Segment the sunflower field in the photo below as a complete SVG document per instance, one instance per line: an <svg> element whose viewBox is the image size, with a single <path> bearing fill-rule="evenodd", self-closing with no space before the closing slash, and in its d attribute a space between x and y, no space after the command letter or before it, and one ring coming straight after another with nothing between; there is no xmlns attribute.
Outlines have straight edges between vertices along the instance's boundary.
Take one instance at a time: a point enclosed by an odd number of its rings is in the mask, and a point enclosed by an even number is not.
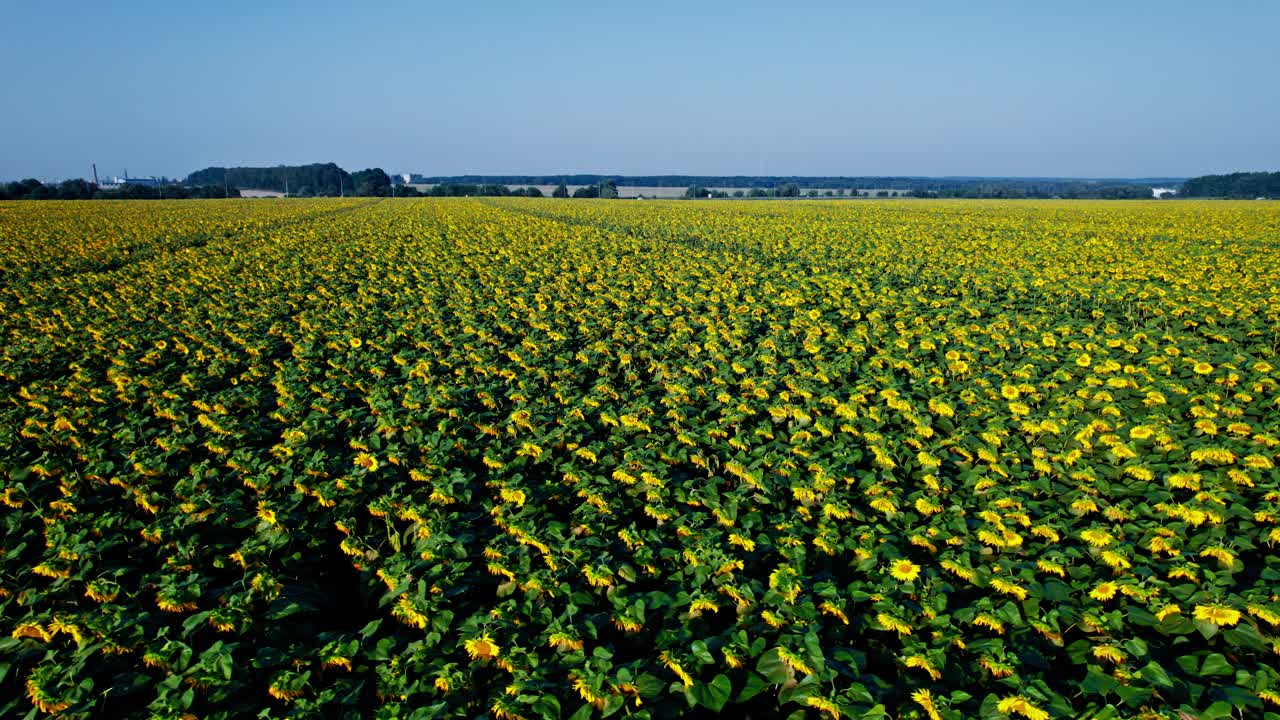
<svg viewBox="0 0 1280 720"><path fill-rule="evenodd" d="M1232 202L893 201L625 202L512 199L0 203L0 716L18 718L655 718L712 715L760 718L1280 718L1280 204Z"/></svg>

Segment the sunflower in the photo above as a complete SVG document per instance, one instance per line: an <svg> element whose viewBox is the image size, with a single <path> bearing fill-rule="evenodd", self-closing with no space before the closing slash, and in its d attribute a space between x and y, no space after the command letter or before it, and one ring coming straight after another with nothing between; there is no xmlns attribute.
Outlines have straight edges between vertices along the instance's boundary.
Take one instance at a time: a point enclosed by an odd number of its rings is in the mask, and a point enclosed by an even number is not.
<svg viewBox="0 0 1280 720"><path fill-rule="evenodd" d="M905 659L904 664L910 668L918 668L924 670L933 680L937 680L941 678L941 674L926 657L919 655L914 655Z"/></svg>
<svg viewBox="0 0 1280 720"><path fill-rule="evenodd" d="M839 720L842 716L839 707L830 700L815 695L805 698L805 704L829 716L834 720Z"/></svg>
<svg viewBox="0 0 1280 720"><path fill-rule="evenodd" d="M490 636L486 633L481 635L479 638L467 639L464 644L466 652L473 659L489 659L498 657L500 653L500 648L494 642Z"/></svg>
<svg viewBox="0 0 1280 720"><path fill-rule="evenodd" d="M876 621L887 630L895 631L902 635L912 635L912 630L911 626L887 613L882 612L877 615Z"/></svg>
<svg viewBox="0 0 1280 720"><path fill-rule="evenodd" d="M1219 627L1236 625L1241 620L1241 613L1237 610L1223 605L1211 604L1197 605L1194 609L1194 618L1199 621L1207 622Z"/></svg>
<svg viewBox="0 0 1280 720"><path fill-rule="evenodd" d="M1014 695L1006 697L998 702L997 709L1000 713L1007 715L1018 714L1030 720L1047 720L1051 717L1048 712L1035 706L1027 699L1019 695Z"/></svg>
<svg viewBox="0 0 1280 720"><path fill-rule="evenodd" d="M376 457L368 453L362 452L363 453L358 453L355 459L355 464L371 472L377 470L379 466L379 463Z"/></svg>
<svg viewBox="0 0 1280 720"><path fill-rule="evenodd" d="M901 559L890 564L889 569L890 575L895 579L901 582L913 582L919 575L921 568L917 565L909 560L905 559Z"/></svg>
<svg viewBox="0 0 1280 720"><path fill-rule="evenodd" d="M1115 542L1115 538L1106 531L1097 529L1088 529L1080 532L1080 537L1093 547L1105 547Z"/></svg>
<svg viewBox="0 0 1280 720"><path fill-rule="evenodd" d="M1123 663L1127 656L1117 648L1111 645L1101 645L1093 647L1092 652L1093 656L1100 660L1105 660L1117 664Z"/></svg>
<svg viewBox="0 0 1280 720"><path fill-rule="evenodd" d="M922 689L912 693L911 697L926 713L931 720L941 720L941 716L938 712L934 703L931 693L928 689Z"/></svg>
<svg viewBox="0 0 1280 720"><path fill-rule="evenodd" d="M1107 601L1113 599L1116 595L1119 588L1116 583L1107 581L1100 584L1088 593L1093 598L1100 601Z"/></svg>

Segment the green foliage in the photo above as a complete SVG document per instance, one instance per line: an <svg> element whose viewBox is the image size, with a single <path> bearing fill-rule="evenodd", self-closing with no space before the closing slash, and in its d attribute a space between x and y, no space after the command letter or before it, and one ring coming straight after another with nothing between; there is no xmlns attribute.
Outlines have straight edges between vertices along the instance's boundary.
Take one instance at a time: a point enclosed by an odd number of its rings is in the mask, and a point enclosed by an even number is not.
<svg viewBox="0 0 1280 720"><path fill-rule="evenodd" d="M1261 717L1276 704L1280 519L1280 384L1274 295L1280 211L1265 203L590 202L482 199L3 204L0 217L7 261L0 269L0 443L0 717L667 717L700 715L899 718L1140 716Z"/></svg>
<svg viewBox="0 0 1280 720"><path fill-rule="evenodd" d="M1212 197L1253 199L1258 197L1273 198L1280 198L1280 172L1244 172L1222 175L1210 175L1192 178L1183 183L1180 194L1187 197Z"/></svg>

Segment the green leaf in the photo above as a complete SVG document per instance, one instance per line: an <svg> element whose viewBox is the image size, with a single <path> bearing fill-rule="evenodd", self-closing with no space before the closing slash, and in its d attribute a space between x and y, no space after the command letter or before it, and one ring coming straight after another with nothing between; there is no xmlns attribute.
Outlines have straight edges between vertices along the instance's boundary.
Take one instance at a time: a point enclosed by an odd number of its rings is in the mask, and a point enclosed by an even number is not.
<svg viewBox="0 0 1280 720"><path fill-rule="evenodd" d="M1156 661L1151 661L1139 671L1138 675L1149 683L1157 687L1169 688L1173 687L1173 683L1165 670Z"/></svg>
<svg viewBox="0 0 1280 720"><path fill-rule="evenodd" d="M1128 616L1129 622L1142 627L1154 627L1160 623L1156 616L1144 608L1133 606L1128 609Z"/></svg>
<svg viewBox="0 0 1280 720"><path fill-rule="evenodd" d="M609 717L615 714L625 706L625 698L621 695L610 695L606 701L605 706L602 710L602 717Z"/></svg>
<svg viewBox="0 0 1280 720"><path fill-rule="evenodd" d="M1156 626L1157 631L1165 635L1185 635L1190 633L1197 628L1193 621L1179 614L1174 614L1168 616Z"/></svg>
<svg viewBox="0 0 1280 720"><path fill-rule="evenodd" d="M819 672L825 670L826 666L825 657L822 650L821 642L817 634L811 631L807 633L804 639L804 644L807 654L807 658L814 669Z"/></svg>
<svg viewBox="0 0 1280 720"><path fill-rule="evenodd" d="M1234 628L1229 629L1223 632L1223 639L1232 646L1243 647L1262 652L1269 652L1270 646L1253 625L1242 624Z"/></svg>
<svg viewBox="0 0 1280 720"><path fill-rule="evenodd" d="M1235 708L1229 703L1220 701L1214 703L1204 710L1199 715L1199 720L1224 720L1232 717Z"/></svg>
<svg viewBox="0 0 1280 720"><path fill-rule="evenodd" d="M697 640L692 643L691 649L694 656L701 664L713 664L715 661L707 646L706 642L702 640Z"/></svg>
<svg viewBox="0 0 1280 720"><path fill-rule="evenodd" d="M643 673L636 679L635 684L641 697L648 699L655 698L662 694L666 687L666 682L654 675L649 673Z"/></svg>
<svg viewBox="0 0 1280 720"><path fill-rule="evenodd" d="M1081 684L1081 688L1084 692L1092 694L1104 695L1114 690L1119 684L1115 679L1108 675L1099 671L1095 667L1090 667L1083 682Z"/></svg>
<svg viewBox="0 0 1280 720"><path fill-rule="evenodd" d="M719 674L708 683L697 683L693 688L694 697L700 705L714 712L719 712L724 706L732 695L732 683L725 675Z"/></svg>
<svg viewBox="0 0 1280 720"><path fill-rule="evenodd" d="M559 702L553 695L541 695L532 705L533 710L539 714L545 720L550 720L561 717L561 707Z"/></svg>
<svg viewBox="0 0 1280 720"><path fill-rule="evenodd" d="M1146 642L1139 638L1130 638L1123 643L1123 648L1129 652L1135 660L1147 657L1149 654L1149 648Z"/></svg>
<svg viewBox="0 0 1280 720"><path fill-rule="evenodd" d="M792 670L780 659L777 648L765 652L757 663L756 670L773 684L782 685L792 678Z"/></svg>
<svg viewBox="0 0 1280 720"><path fill-rule="evenodd" d="M1231 675L1234 671L1232 667L1221 653L1212 653L1206 657L1199 671L1200 677L1211 676L1222 676Z"/></svg>
<svg viewBox="0 0 1280 720"><path fill-rule="evenodd" d="M749 700L767 689L771 685L760 674L753 672L748 672L745 686L740 691L734 701L740 703Z"/></svg>
<svg viewBox="0 0 1280 720"><path fill-rule="evenodd" d="M1238 687L1226 685L1217 689L1217 692L1222 696L1224 701L1229 703L1238 708L1251 707L1256 708L1260 708L1262 704L1261 700L1254 694Z"/></svg>
<svg viewBox="0 0 1280 720"><path fill-rule="evenodd" d="M1149 688L1145 688L1128 685L1117 685L1115 691L1126 704L1131 707L1137 707L1151 698L1153 691Z"/></svg>

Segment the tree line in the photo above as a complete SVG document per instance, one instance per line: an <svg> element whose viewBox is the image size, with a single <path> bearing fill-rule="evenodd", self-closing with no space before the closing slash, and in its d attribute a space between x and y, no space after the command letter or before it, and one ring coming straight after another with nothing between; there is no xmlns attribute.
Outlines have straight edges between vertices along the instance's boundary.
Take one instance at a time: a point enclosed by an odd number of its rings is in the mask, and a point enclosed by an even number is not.
<svg viewBox="0 0 1280 720"><path fill-rule="evenodd" d="M278 192L299 197L352 196L388 196L392 194L392 183L387 173L379 167L350 173L334 163L316 163L307 165L263 167L209 167L191 173L185 180L189 186L224 185L248 189Z"/></svg>
<svg viewBox="0 0 1280 720"><path fill-rule="evenodd" d="M438 197L499 196L543 197L536 185L556 185L551 197L617 198L619 185L650 187L686 187L685 198L727 197L780 198L902 195L931 198L984 198L1149 199L1155 186L1181 186L1179 197L1280 198L1280 173L1254 172L1202 176L1183 181L1171 178L1152 178L1140 180L1083 180L1044 178L966 178L795 176L692 176L680 175L612 176L599 175L411 176L413 182L433 185L423 193L412 186L394 183L381 167L349 172L332 162L303 165L263 167L209 167L192 173L181 183L161 179L158 184L129 184L108 190L80 178L49 185L32 178L0 185L0 200L83 199L166 199L240 197L240 188L280 192L299 197L346 196L423 196ZM740 188L731 192L716 187ZM580 186L570 193L569 185Z"/></svg>
<svg viewBox="0 0 1280 720"><path fill-rule="evenodd" d="M1180 194L1187 197L1255 198L1280 198L1280 172L1241 172L1221 175L1208 175L1189 179L1184 183Z"/></svg>
<svg viewBox="0 0 1280 720"><path fill-rule="evenodd" d="M411 186L401 186L397 191L403 190L407 196L439 197L541 197L545 196L538 187L516 188L510 188L505 185L493 184L445 183L435 185L424 192L420 192Z"/></svg>
<svg viewBox="0 0 1280 720"><path fill-rule="evenodd" d="M403 186L407 195L417 195L433 197L469 197L476 196L487 197L504 196L527 197L544 197L543 192L537 187L531 185L524 188L512 188L502 183L485 183L445 182L434 185L423 193L419 193L412 187ZM566 183L560 183L551 193L552 198L598 198L615 199L619 197L617 184L609 179L604 179L596 183L577 188L571 194Z"/></svg>
<svg viewBox="0 0 1280 720"><path fill-rule="evenodd" d="M221 185L190 186L173 183L163 183L156 185L126 184L116 188L106 189L82 179L73 179L54 184L46 184L31 178L0 185L0 200L101 200L124 199L208 199L240 196L239 190L234 187L225 188Z"/></svg>

